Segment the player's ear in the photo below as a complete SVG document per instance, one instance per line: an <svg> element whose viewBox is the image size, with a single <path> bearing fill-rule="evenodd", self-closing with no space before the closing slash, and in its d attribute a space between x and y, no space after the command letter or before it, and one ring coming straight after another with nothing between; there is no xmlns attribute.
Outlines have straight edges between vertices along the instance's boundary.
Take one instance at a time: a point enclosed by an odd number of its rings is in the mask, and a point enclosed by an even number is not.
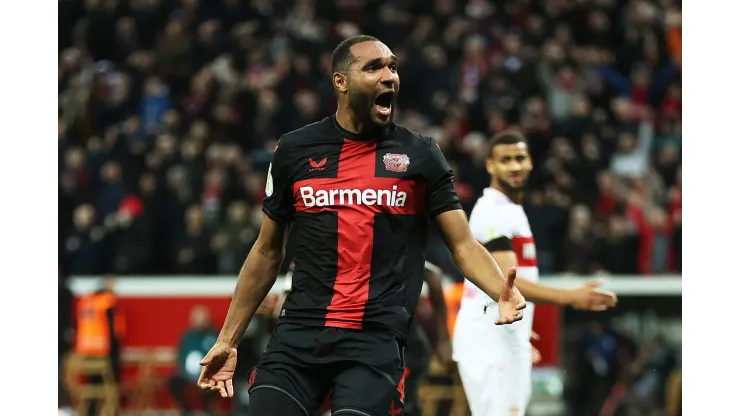
<svg viewBox="0 0 740 416"><path fill-rule="evenodd" d="M486 158L485 164L486 170L489 175L493 175L494 173L494 161L493 159L489 157L490 158Z"/></svg>
<svg viewBox="0 0 740 416"><path fill-rule="evenodd" d="M335 72L333 75L333 80L334 88L339 92L343 93L347 91L348 87L348 81L346 73Z"/></svg>
<svg viewBox="0 0 740 416"><path fill-rule="evenodd" d="M528 156L524 164L525 169L529 172L531 172L533 169L533 163L531 157L532 156Z"/></svg>

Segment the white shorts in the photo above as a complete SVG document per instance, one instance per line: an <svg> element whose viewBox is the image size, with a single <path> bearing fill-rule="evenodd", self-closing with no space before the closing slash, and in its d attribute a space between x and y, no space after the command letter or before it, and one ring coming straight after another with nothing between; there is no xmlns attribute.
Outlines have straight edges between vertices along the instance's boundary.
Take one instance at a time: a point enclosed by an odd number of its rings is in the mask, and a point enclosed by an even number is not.
<svg viewBox="0 0 740 416"><path fill-rule="evenodd" d="M459 314L453 337L453 351L472 416L524 416L531 394L532 348L530 342L534 305L528 303L523 320L510 325L498 326L493 325L498 313L495 305L493 314L490 307L485 319L465 319L464 313Z"/></svg>

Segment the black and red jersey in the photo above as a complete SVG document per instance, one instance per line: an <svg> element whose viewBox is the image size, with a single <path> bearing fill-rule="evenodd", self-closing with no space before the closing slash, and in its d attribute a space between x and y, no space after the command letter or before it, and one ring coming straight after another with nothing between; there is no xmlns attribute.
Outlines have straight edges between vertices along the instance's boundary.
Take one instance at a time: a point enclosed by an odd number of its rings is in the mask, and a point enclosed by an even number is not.
<svg viewBox="0 0 740 416"><path fill-rule="evenodd" d="M341 128L333 116L280 137L268 175L263 211L275 221L291 224L290 233L295 242L292 288L285 301L280 321L310 325L358 329L376 327L392 329L405 338L419 297L423 279L428 220L446 211L462 208L454 189L452 172L440 150L432 139L393 124L372 135L356 135Z"/></svg>

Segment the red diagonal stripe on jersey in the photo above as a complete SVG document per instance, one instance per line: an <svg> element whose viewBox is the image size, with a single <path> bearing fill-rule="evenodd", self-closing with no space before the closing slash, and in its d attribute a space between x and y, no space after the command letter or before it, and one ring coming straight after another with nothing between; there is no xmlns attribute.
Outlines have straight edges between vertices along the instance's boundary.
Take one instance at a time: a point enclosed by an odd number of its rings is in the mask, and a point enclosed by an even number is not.
<svg viewBox="0 0 740 416"><path fill-rule="evenodd" d="M299 212L309 212L336 211L338 215L338 239L337 243L338 257L337 273L332 300L327 309L326 326L361 329L365 306L368 299L374 236L374 218L376 213L413 214L423 211L425 189L423 184L412 180L397 178L375 178L376 156L376 144L372 142L362 142L345 140L340 154L337 177L309 179L295 182L292 189L296 200L295 209ZM390 190L396 185L396 192L406 192L407 196L404 206L389 206L385 204L359 204L355 198L352 204L341 205L337 196L333 204L306 206L301 195L301 187L311 187L314 191L353 190Z"/></svg>

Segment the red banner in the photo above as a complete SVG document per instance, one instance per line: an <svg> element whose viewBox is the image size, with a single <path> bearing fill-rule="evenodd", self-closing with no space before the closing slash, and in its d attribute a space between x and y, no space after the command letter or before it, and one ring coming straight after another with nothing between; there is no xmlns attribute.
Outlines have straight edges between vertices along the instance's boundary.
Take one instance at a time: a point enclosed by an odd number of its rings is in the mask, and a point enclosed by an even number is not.
<svg viewBox="0 0 740 416"><path fill-rule="evenodd" d="M189 326L190 311L197 305L203 305L209 309L215 326L219 327L223 324L230 302L235 280L219 278L210 279L194 278L154 278L152 279L120 279L117 283L117 293L119 297L119 305L125 317L126 325L126 337L123 342L125 356L127 351L145 352L154 348L176 348L180 338ZM540 337L540 341L533 341L533 345L540 350L542 357L541 366L558 366L560 358L561 309L555 306L539 305L535 309L534 330ZM156 408L171 408L172 404L165 384L158 388L155 395ZM136 383L140 363L130 361L127 365L124 358L124 382ZM79 280L73 282L72 289L77 294L87 293L96 288L96 281ZM158 362L157 376L166 379L174 369L174 362ZM273 293L281 291L284 284L280 280L273 289ZM422 301L426 302L424 294Z"/></svg>

